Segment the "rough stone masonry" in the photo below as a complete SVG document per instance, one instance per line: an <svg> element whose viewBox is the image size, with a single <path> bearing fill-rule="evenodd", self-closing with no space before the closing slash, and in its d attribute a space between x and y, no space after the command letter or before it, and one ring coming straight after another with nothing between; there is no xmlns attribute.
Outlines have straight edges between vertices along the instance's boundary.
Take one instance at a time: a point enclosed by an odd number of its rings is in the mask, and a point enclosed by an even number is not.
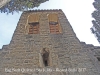
<svg viewBox="0 0 100 75"><path fill-rule="evenodd" d="M21 16L19 20L18 24L14 33L11 41L10 44L6 45L4 45L0 51L0 75L100 75L100 47L91 45L89 44L85 44L85 42L80 42L73 30L68 20L65 15L61 9L56 9L52 10L38 10L24 11Z"/></svg>

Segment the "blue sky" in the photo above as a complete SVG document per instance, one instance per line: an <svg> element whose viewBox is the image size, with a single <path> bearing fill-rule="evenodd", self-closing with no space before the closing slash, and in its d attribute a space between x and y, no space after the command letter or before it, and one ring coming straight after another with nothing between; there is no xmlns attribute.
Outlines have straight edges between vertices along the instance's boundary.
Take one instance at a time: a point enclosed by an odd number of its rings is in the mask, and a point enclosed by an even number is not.
<svg viewBox="0 0 100 75"><path fill-rule="evenodd" d="M33 8L36 9L62 9L65 14L66 15L68 19L76 34L80 41L83 41L87 43L88 44L92 44L96 46L99 46L100 45L97 41L94 35L91 33L90 28L91 26L92 28L92 24L91 21L93 18L92 19L91 14L94 10L94 8L92 4L94 0L58 0L60 1L56 0L52 0L48 1L44 3L43 3L37 8ZM14 15L10 14L0 13L0 47L1 49L3 45L9 44L12 37L14 31L17 25L17 23L20 17L21 13L21 12L19 13L14 13Z"/></svg>

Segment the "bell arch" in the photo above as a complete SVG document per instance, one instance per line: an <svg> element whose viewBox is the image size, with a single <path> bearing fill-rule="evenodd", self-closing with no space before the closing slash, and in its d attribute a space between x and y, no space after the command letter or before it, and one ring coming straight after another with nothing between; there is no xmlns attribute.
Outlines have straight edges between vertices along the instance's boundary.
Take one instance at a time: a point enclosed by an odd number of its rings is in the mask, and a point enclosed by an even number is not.
<svg viewBox="0 0 100 75"><path fill-rule="evenodd" d="M48 14L49 25L50 29L50 33L57 34L62 33L62 30L58 19L58 15L55 13L50 13L52 14Z"/></svg>
<svg viewBox="0 0 100 75"><path fill-rule="evenodd" d="M30 14L27 19L27 24L25 28L26 28L26 32L29 34L38 34L39 32L39 14Z"/></svg>

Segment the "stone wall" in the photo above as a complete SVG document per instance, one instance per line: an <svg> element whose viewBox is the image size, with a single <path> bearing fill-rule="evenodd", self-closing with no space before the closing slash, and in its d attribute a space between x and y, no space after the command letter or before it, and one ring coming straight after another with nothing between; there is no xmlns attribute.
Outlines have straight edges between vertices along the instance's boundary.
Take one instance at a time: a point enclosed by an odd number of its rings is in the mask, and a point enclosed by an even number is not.
<svg viewBox="0 0 100 75"><path fill-rule="evenodd" d="M89 46L84 43L80 42L76 36L76 35L73 30L65 15L62 11L63 10L35 10L31 11L24 11L20 18L18 24L14 33L11 41L9 45L5 45L0 52L0 71L0 75L100 75L99 70L100 67L97 65L99 65L97 60L95 56L95 52L96 51L92 52L92 48L96 49L97 50L94 46L92 47ZM39 25L40 23L40 33L38 34L28 34L26 29L28 16L31 14L39 14L40 16ZM59 21L62 28L62 33L58 34L51 34L50 31L47 15L51 13L55 13L58 14ZM48 68L54 70L51 72L45 72L35 71L31 73L31 72L26 73L22 72L5 72L5 69L13 69L11 68L16 69L26 68L33 69L39 68L44 69L42 68L46 69ZM43 48L47 48L45 49L49 51L49 66L44 67L42 56L42 52ZM58 69L66 69L69 71L58 71Z"/></svg>

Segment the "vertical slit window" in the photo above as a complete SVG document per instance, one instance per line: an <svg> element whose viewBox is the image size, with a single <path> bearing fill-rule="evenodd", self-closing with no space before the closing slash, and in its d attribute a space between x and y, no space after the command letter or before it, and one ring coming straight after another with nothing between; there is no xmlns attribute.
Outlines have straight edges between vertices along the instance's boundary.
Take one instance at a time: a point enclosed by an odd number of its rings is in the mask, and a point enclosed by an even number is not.
<svg viewBox="0 0 100 75"><path fill-rule="evenodd" d="M49 66L49 55L48 51L45 50L45 48L43 48L43 52L42 55L44 66Z"/></svg>

